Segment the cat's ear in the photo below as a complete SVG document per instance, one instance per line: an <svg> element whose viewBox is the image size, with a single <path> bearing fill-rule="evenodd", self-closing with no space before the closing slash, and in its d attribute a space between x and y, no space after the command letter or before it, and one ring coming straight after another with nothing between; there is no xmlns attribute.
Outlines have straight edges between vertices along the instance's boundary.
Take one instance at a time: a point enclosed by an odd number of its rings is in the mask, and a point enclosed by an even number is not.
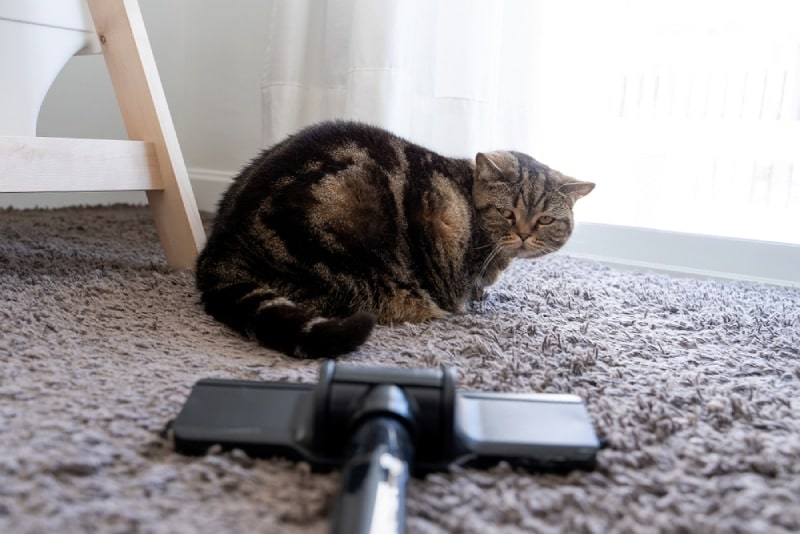
<svg viewBox="0 0 800 534"><path fill-rule="evenodd" d="M585 182L576 180L576 181L567 182L559 187L559 191L569 198L572 204L573 204L579 199L590 193L594 188L596 184L589 182Z"/></svg>
<svg viewBox="0 0 800 534"><path fill-rule="evenodd" d="M494 181L504 176L499 165L500 162L498 153L477 153L476 158L476 177L485 181Z"/></svg>

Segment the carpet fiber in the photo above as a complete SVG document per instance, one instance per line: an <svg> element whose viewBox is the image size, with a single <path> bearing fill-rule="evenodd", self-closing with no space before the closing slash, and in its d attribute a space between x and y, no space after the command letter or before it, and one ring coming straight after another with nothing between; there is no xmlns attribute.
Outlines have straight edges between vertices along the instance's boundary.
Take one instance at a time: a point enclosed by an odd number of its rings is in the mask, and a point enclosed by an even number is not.
<svg viewBox="0 0 800 534"><path fill-rule="evenodd" d="M456 367L460 387L481 390L576 393L584 398L597 429L609 442L594 473L530 474L502 464L486 471L459 468L410 482L407 525L410 532L776 532L800 530L800 290L754 284L674 278L659 274L627 272L558 255L533 262L516 262L484 301L468 313L425 324L378 328L362 349L341 359L342 363ZM307 465L283 460L255 460L235 451L193 458L178 456L159 432L177 413L195 380L208 377L315 382L318 362L294 360L262 348L215 323L201 311L191 273L167 270L147 208L119 207L0 212L0 531L17 533L60 532L325 532L339 473L314 474Z"/></svg>

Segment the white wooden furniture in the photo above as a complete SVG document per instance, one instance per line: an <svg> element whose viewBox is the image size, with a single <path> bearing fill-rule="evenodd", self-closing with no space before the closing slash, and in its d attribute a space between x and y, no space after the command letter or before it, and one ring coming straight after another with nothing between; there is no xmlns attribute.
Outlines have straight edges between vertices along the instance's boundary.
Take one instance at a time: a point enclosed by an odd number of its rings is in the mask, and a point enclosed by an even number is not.
<svg viewBox="0 0 800 534"><path fill-rule="evenodd" d="M0 192L95 191L145 190L168 265L183 270L192 267L205 238L198 210L143 22L137 0L88 0L89 7L129 139L125 140L105 140L8 136L0 137Z"/></svg>

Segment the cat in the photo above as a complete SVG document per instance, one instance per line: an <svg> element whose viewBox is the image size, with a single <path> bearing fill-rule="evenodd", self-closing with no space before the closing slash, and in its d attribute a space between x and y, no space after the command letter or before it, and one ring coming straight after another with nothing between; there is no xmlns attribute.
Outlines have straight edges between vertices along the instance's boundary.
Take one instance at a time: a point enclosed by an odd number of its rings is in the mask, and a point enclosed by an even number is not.
<svg viewBox="0 0 800 534"><path fill-rule="evenodd" d="M196 281L207 314L267 347L301 358L335 357L353 350L366 341L376 321L382 324L426 321L465 311L469 299L478 299L514 258L536 258L559 249L573 232L573 204L594 189L594 184L569 178L522 153L507 151L478 153L475 160L448 158L373 126L355 122L333 121L312 125L259 154L238 175L221 200L208 240L196 263Z"/></svg>

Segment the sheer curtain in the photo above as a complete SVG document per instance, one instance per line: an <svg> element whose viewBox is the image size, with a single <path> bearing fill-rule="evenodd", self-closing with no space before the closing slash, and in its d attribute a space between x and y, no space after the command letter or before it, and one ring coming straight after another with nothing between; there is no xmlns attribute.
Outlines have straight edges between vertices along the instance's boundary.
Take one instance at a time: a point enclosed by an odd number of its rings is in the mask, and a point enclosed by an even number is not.
<svg viewBox="0 0 800 534"><path fill-rule="evenodd" d="M539 158L599 184L581 207L584 219L602 223L744 239L800 244L800 24L800 2L793 0L680 0L649 2L634 0L563 0L541 3L542 33L539 38L547 50L535 67L545 105L538 110L537 121L547 126L550 135L541 138L536 148Z"/></svg>
<svg viewBox="0 0 800 534"><path fill-rule="evenodd" d="M263 88L264 145L270 145L307 124L327 118L351 118L380 125L450 156L473 156L475 152L496 149L519 149L566 173L599 185L581 204L579 218L584 221L710 235L800 244L800 25L800 3L795 0L681 0L646 2L635 0L327 0L272 0Z"/></svg>
<svg viewBox="0 0 800 534"><path fill-rule="evenodd" d="M537 21L535 4L524 0L272 0L263 82L264 146L269 146L305 125L324 119L345 118L373 123L448 155L471 157L477 152L502 148L528 150L534 143L534 79L532 38Z"/></svg>

